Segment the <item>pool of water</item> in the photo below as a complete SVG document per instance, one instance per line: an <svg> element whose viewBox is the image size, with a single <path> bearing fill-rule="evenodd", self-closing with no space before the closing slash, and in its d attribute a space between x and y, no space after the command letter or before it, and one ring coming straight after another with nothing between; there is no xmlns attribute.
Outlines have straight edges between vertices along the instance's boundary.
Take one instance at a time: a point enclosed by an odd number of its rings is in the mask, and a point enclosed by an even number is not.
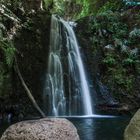
<svg viewBox="0 0 140 140"><path fill-rule="evenodd" d="M123 140L123 134L124 130L130 119L126 117L101 117L96 116L92 117L72 117L66 118L69 120L75 125L78 131L80 138L80 140ZM1 125L0 126L0 136L1 136L3 132L8 126L9 125L5 123Z"/></svg>
<svg viewBox="0 0 140 140"><path fill-rule="evenodd" d="M95 118L75 118L77 119L73 118L69 119L76 127L80 136L80 139L83 140L123 140L123 135L125 128L129 121L129 118L124 117L108 118L107 117L103 118L97 118L93 117Z"/></svg>

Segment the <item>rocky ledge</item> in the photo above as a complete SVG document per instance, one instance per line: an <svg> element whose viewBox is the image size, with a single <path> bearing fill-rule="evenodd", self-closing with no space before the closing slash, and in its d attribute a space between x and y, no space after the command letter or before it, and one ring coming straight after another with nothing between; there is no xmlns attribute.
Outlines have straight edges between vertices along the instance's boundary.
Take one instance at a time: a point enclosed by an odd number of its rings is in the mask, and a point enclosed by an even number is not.
<svg viewBox="0 0 140 140"><path fill-rule="evenodd" d="M36 120L32 120L20 122L10 126L3 134L0 140L79 140L79 135L78 137L77 131L75 127L72 123L65 119L53 118L46 118L44 119Z"/></svg>

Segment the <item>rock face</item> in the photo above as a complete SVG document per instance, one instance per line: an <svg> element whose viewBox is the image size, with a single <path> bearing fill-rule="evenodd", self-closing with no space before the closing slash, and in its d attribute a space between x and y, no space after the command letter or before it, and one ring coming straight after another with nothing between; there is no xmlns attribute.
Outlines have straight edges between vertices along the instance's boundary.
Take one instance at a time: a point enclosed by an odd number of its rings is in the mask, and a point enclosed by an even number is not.
<svg viewBox="0 0 140 140"><path fill-rule="evenodd" d="M140 140L140 109L139 109L131 120L125 131L124 136L124 140Z"/></svg>
<svg viewBox="0 0 140 140"><path fill-rule="evenodd" d="M25 121L17 123L11 126L5 131L0 140L79 140L79 135L78 137L77 131L73 124L67 120L66 119L50 118L44 118L46 119L35 120Z"/></svg>

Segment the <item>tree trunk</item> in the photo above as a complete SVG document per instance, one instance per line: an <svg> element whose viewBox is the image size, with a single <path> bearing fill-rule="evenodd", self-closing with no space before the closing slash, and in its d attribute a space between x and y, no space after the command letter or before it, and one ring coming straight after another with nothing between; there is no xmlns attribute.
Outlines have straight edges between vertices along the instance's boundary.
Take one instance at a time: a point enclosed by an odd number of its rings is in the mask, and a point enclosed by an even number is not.
<svg viewBox="0 0 140 140"><path fill-rule="evenodd" d="M34 98L26 84L21 74L18 66L17 60L15 57L15 67L14 67L16 72L17 72L19 78L22 84L22 85L24 88L28 96L36 110L39 112L42 117L45 117L45 114L44 113L40 108L36 102Z"/></svg>

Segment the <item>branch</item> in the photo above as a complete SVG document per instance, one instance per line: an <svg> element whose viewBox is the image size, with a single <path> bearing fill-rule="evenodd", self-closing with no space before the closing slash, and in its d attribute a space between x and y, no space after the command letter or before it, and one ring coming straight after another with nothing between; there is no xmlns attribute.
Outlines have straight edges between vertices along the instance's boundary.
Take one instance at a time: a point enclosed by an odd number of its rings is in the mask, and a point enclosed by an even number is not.
<svg viewBox="0 0 140 140"><path fill-rule="evenodd" d="M16 56L15 58L15 71L16 71L21 82L23 87L24 87L25 90L28 96L32 103L35 108L36 110L37 108L37 110L44 119L45 115L44 113L40 108L36 102L30 91L25 82L20 72L17 61Z"/></svg>

